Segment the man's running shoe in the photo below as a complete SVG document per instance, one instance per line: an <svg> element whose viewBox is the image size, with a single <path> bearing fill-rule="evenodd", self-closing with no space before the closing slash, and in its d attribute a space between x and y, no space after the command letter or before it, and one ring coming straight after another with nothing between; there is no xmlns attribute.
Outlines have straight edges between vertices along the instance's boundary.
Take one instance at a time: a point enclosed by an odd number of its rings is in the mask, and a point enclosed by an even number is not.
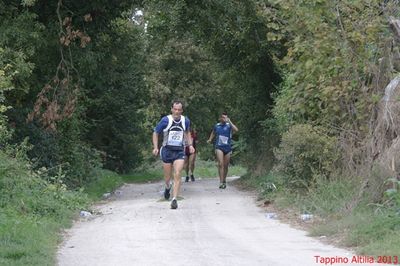
<svg viewBox="0 0 400 266"><path fill-rule="evenodd" d="M190 177L192 182L196 181L195 180L193 173ZM187 176L187 178L188 178L188 177Z"/></svg>
<svg viewBox="0 0 400 266"><path fill-rule="evenodd" d="M219 189L223 189L224 188L223 185L224 187L223 183L220 183Z"/></svg>
<svg viewBox="0 0 400 266"><path fill-rule="evenodd" d="M222 183L222 189L226 189L226 183Z"/></svg>
<svg viewBox="0 0 400 266"><path fill-rule="evenodd" d="M185 181L185 182L189 182L189 176L186 176Z"/></svg>
<svg viewBox="0 0 400 266"><path fill-rule="evenodd" d="M169 200L170 196L170 192L171 188L167 189L166 187L164 193L164 198L167 200Z"/></svg>
<svg viewBox="0 0 400 266"><path fill-rule="evenodd" d="M177 200L175 199L173 199L171 203L171 209L177 209L178 207Z"/></svg>

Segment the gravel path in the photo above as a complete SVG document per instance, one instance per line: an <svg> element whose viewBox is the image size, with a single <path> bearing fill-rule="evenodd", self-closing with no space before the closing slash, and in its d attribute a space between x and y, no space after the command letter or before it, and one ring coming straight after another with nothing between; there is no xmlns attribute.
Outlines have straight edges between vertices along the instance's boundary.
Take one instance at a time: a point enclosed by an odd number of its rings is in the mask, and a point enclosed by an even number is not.
<svg viewBox="0 0 400 266"><path fill-rule="evenodd" d="M60 266L91 265L95 266L106 265L155 265L159 266L198 265L252 265L274 266L281 265L325 265L314 256L326 257L349 258L348 263L337 263L333 265L373 265L360 263L350 263L353 253L324 244L313 238L306 236L306 232L292 228L288 225L272 219L267 219L262 209L256 207L254 197L248 193L239 191L228 183L227 189L219 190L217 179L202 179L195 182L183 183L182 194L183 199L178 201L179 206L177 210L169 209L170 203L161 199L163 183L125 185L120 189L121 193L105 203L96 207L96 211L101 213L88 219L77 221L73 227L66 232L65 239L60 246L58 254L58 262Z"/></svg>

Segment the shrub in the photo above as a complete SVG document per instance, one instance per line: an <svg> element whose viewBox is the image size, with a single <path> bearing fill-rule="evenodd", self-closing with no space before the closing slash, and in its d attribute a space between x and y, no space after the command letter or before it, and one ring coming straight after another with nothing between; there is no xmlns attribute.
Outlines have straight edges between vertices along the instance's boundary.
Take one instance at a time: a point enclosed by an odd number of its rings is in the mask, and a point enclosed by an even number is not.
<svg viewBox="0 0 400 266"><path fill-rule="evenodd" d="M277 160L277 162L274 170L280 172L285 178L286 184L292 187L307 187L315 183L317 176L328 178L335 168L334 165L338 160L339 154L337 148L337 142L335 137L331 137L325 134L323 128L315 127L305 124L293 125L287 132L282 135L282 139L278 148L274 150L274 154Z"/></svg>
<svg viewBox="0 0 400 266"><path fill-rule="evenodd" d="M61 178L65 177L61 170L57 176L50 177L46 174L43 178L42 173L32 171L31 163L23 158L12 157L0 150L0 265L52 265L55 263L54 254L60 239L59 230L70 224L72 216L77 209L87 208L89 202L87 196L80 191L69 191Z"/></svg>
<svg viewBox="0 0 400 266"><path fill-rule="evenodd" d="M389 178L386 183L389 186L386 190L384 194L384 200L385 198L390 207L391 206L395 208L398 208L398 212L400 213L400 180L399 180L396 178Z"/></svg>
<svg viewBox="0 0 400 266"><path fill-rule="evenodd" d="M0 207L5 208L12 208L21 214L39 216L50 216L57 219L66 217L68 212L86 206L87 202L86 196L80 192L68 191L61 178L54 177L54 179L49 182L43 179L37 173L31 172L29 163L25 161L9 157L0 151Z"/></svg>

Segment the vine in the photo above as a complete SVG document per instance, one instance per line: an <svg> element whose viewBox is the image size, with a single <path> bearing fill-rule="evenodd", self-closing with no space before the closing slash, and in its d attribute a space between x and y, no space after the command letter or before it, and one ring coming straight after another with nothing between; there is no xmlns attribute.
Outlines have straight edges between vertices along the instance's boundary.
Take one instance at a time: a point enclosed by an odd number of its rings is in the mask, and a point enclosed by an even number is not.
<svg viewBox="0 0 400 266"><path fill-rule="evenodd" d="M59 26L59 30L58 34L60 46L59 47L60 59L54 76L42 89L38 95L32 111L28 116L27 121L32 121L37 117L45 128L51 130L56 131L57 122L70 117L74 114L76 107L80 86L79 72L74 66L71 46L76 40L80 40L80 47L84 49L91 40L87 34L78 29L73 28L71 15L63 18L60 11L63 6L63 1L59 0L57 6L56 12ZM84 16L84 22L91 22L92 18L90 14Z"/></svg>

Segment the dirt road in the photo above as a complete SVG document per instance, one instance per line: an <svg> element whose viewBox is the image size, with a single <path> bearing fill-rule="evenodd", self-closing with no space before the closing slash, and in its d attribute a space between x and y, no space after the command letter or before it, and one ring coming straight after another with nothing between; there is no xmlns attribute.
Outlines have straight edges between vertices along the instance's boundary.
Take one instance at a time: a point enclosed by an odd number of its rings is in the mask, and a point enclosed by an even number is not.
<svg viewBox="0 0 400 266"><path fill-rule="evenodd" d="M348 258L350 262L336 265L349 265L353 255L346 251L323 244L317 240L306 236L305 232L293 228L276 220L267 219L263 211L255 205L254 197L229 185L226 190L218 190L217 179L205 179L183 184L182 191L183 200L178 201L180 207L176 210L169 209L169 202L161 200L162 183L134 185L125 185L114 199L96 208L102 214L87 220L77 222L67 233L58 253L59 266L98 265L169 265L214 265L275 265L326 265L316 261L316 256L325 257Z"/></svg>

